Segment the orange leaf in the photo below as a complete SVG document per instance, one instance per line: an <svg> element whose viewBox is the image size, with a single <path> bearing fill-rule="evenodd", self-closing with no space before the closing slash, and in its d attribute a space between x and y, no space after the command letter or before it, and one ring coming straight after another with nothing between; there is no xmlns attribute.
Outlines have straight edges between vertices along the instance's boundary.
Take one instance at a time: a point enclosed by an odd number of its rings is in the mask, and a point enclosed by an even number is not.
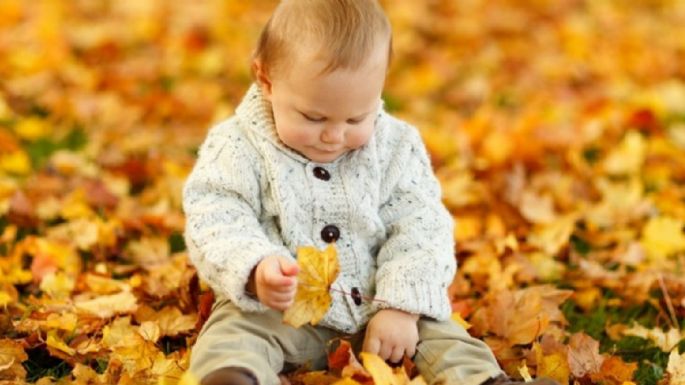
<svg viewBox="0 0 685 385"><path fill-rule="evenodd" d="M333 245L329 245L324 251L320 251L313 247L298 247L297 257L300 270L298 277L298 286L294 304L284 312L284 318L285 323L297 328L308 322L315 326L322 319L330 307L332 300L329 290L331 285L335 280L340 270L336 250Z"/></svg>
<svg viewBox="0 0 685 385"><path fill-rule="evenodd" d="M605 359L602 364L599 372L590 375L591 380L596 383L602 383L608 385L620 385L632 380L634 373L638 366L638 364L634 362L627 363L617 356L610 356Z"/></svg>

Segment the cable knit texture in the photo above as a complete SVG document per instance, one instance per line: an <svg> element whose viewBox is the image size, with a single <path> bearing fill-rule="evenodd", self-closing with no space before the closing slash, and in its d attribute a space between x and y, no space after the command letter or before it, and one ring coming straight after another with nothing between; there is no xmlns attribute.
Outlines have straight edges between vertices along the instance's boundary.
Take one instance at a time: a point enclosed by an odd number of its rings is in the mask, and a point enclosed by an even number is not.
<svg viewBox="0 0 685 385"><path fill-rule="evenodd" d="M331 307L320 324L349 333L356 332L365 326L371 316L380 308L394 308L438 319L446 319L450 314L450 306L446 290L454 275L456 266L453 250L453 220L442 204L439 184L433 174L424 145L416 129L379 109L372 138L366 145L326 164L312 162L282 143L276 133L269 102L263 98L259 87L252 85L233 117L213 127L201 147L198 160L184 187L183 202L187 220L185 235L191 260L204 280L219 294L227 297L245 312L264 311L265 307L244 291L251 270L267 255L282 255L294 258L298 246L313 245L320 249L327 246L320 232L326 225L335 225L341 233L336 243L341 271L333 286ZM317 178L316 167L323 167L330 175L329 181ZM357 305L349 292L359 290L364 300Z"/></svg>

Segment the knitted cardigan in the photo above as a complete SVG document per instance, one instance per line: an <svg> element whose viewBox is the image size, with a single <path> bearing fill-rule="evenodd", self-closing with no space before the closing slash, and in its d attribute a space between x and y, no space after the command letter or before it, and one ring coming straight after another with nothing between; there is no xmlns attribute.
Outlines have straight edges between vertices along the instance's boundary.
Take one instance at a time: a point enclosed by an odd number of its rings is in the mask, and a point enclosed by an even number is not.
<svg viewBox="0 0 685 385"><path fill-rule="evenodd" d="M313 162L286 146L277 136L269 102L264 99L258 86L252 85L233 117L213 127L201 147L198 159L184 186L183 205L187 220L185 234L190 259L201 277L218 295L225 296L245 312L263 311L267 308L244 290L251 271L266 255L281 255L294 258L298 246L311 245L321 249L327 246L321 229L332 224L338 232L335 243L341 272L331 287L332 304L321 324L350 334L362 329L379 308L393 308L437 319L446 319L451 313L446 289L453 277L456 267L454 253L452 217L441 202L440 186L433 174L424 145L416 129L379 108L371 141L358 149L347 153L331 163L321 164Z"/></svg>

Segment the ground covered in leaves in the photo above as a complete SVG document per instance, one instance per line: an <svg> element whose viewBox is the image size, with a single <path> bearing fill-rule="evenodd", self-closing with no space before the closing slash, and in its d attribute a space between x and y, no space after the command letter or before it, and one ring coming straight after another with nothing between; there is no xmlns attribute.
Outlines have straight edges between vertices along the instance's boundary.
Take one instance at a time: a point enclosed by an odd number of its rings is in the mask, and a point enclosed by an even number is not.
<svg viewBox="0 0 685 385"><path fill-rule="evenodd" d="M445 202L457 221L459 271L450 290L456 319L468 321L471 333L487 341L508 373L516 377L544 375L581 384L685 384L685 273L685 3L679 0L601 1L565 0L384 1L395 30L395 55L384 95L387 109L420 127L444 190ZM189 351L213 298L189 266L182 237L181 187L208 126L229 115L250 82L248 55L275 1L192 0L44 1L1 0L0 5L0 363L0 383L176 384L187 365ZM319 374L319 382L338 376Z"/></svg>

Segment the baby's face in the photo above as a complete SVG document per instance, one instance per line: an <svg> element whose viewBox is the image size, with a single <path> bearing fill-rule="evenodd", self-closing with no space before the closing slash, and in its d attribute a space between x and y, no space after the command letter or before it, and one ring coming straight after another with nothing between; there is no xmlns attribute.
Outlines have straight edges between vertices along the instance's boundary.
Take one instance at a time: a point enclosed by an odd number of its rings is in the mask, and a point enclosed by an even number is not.
<svg viewBox="0 0 685 385"><path fill-rule="evenodd" d="M375 118L380 104L387 63L387 51L380 50L378 57L371 57L357 70L340 69L321 75L325 63L319 60L301 60L293 64L291 68L282 75L271 78L271 87L265 91L266 97L271 101L276 130L281 140L288 146L314 162L323 163L332 162L349 151L359 148L368 142L373 132Z"/></svg>

